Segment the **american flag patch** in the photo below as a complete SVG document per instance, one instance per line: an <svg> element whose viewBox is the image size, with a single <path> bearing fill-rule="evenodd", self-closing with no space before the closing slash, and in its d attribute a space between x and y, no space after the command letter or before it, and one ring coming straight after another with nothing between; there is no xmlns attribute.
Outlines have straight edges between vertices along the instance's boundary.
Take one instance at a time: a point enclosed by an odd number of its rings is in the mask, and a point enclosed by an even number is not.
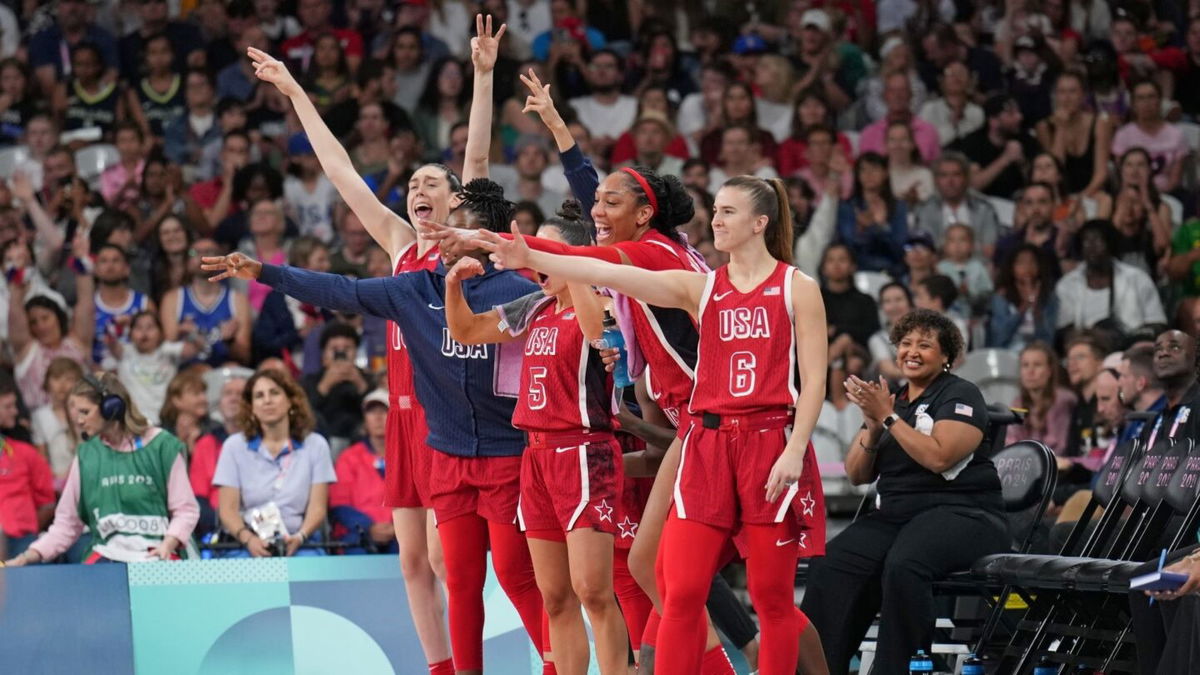
<svg viewBox="0 0 1200 675"><path fill-rule="evenodd" d="M776 286L771 287L767 288L763 291L763 296L774 296L780 294L780 287Z"/></svg>
<svg viewBox="0 0 1200 675"><path fill-rule="evenodd" d="M959 403L956 404L954 412L959 415L966 416L973 416L973 407L969 405Z"/></svg>

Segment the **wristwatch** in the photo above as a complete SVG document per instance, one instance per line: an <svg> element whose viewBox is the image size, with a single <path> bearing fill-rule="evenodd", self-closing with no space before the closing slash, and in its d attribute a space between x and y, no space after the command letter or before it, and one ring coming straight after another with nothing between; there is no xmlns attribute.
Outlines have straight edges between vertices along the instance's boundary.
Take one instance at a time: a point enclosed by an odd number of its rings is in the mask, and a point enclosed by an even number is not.
<svg viewBox="0 0 1200 675"><path fill-rule="evenodd" d="M882 425L885 430L890 430L891 426L896 422L900 420L900 417L896 413L892 413L886 417L882 420Z"/></svg>

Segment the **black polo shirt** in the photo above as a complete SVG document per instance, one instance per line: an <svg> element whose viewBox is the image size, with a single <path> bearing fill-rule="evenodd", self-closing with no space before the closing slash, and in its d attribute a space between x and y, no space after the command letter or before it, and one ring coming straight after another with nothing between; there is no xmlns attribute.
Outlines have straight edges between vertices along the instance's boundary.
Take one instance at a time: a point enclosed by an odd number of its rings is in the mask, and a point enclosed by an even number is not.
<svg viewBox="0 0 1200 675"><path fill-rule="evenodd" d="M890 433L885 432L877 446L876 465L879 471L880 514L905 520L936 506L953 505L976 508L997 513L1003 513L1000 479L990 457L986 452L986 441L981 440L979 449L966 460L966 466L952 478L929 470L911 458ZM943 372L916 400L908 401L908 385L903 386L896 395L895 412L904 422L925 433L932 433L932 425L943 420L952 420L966 423L979 429L986 436L989 424L985 400L976 385L953 374Z"/></svg>
<svg viewBox="0 0 1200 675"><path fill-rule="evenodd" d="M1200 382L1194 382L1189 388L1177 405L1164 407L1153 423L1143 425L1141 436L1143 447L1150 447L1151 444L1164 437L1175 439L1197 438L1197 417L1200 413Z"/></svg>

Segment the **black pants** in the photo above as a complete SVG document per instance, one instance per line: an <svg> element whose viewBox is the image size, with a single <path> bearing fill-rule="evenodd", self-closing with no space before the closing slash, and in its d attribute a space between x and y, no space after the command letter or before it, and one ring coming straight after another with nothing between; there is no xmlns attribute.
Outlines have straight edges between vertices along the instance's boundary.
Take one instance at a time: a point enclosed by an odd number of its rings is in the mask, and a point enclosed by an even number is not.
<svg viewBox="0 0 1200 675"><path fill-rule="evenodd" d="M874 675L907 675L910 657L919 649L930 651L936 617L931 583L949 573L966 569L979 557L1010 550L1011 542L1000 516L965 507L940 506L925 511L906 521L890 520L879 511L857 521L830 542L826 557L813 560L802 607L820 635L831 675L844 675L876 613L881 612Z"/></svg>
<svg viewBox="0 0 1200 675"><path fill-rule="evenodd" d="M1150 604L1143 591L1132 591L1130 595L1130 605L1136 642L1137 658L1140 675L1190 675L1195 672L1200 661L1200 597L1190 596L1173 601ZM1171 564L1199 550L1200 546L1192 546L1169 554L1167 564ZM1158 559L1143 564L1133 576L1157 571Z"/></svg>
<svg viewBox="0 0 1200 675"><path fill-rule="evenodd" d="M735 595L723 576L719 574L714 577L706 604L711 619L716 628L728 638L732 644L740 650L758 635L757 625L742 602Z"/></svg>

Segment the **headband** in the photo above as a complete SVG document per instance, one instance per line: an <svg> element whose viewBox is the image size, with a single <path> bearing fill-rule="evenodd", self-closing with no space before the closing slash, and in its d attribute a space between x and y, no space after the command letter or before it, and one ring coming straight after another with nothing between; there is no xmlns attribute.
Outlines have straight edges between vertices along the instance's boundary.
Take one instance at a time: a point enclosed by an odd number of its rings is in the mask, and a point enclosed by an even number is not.
<svg viewBox="0 0 1200 675"><path fill-rule="evenodd" d="M645 178L638 172L632 168L623 166L622 170L632 176L643 190L652 209L653 214L657 214L659 210L656 197Z"/></svg>

